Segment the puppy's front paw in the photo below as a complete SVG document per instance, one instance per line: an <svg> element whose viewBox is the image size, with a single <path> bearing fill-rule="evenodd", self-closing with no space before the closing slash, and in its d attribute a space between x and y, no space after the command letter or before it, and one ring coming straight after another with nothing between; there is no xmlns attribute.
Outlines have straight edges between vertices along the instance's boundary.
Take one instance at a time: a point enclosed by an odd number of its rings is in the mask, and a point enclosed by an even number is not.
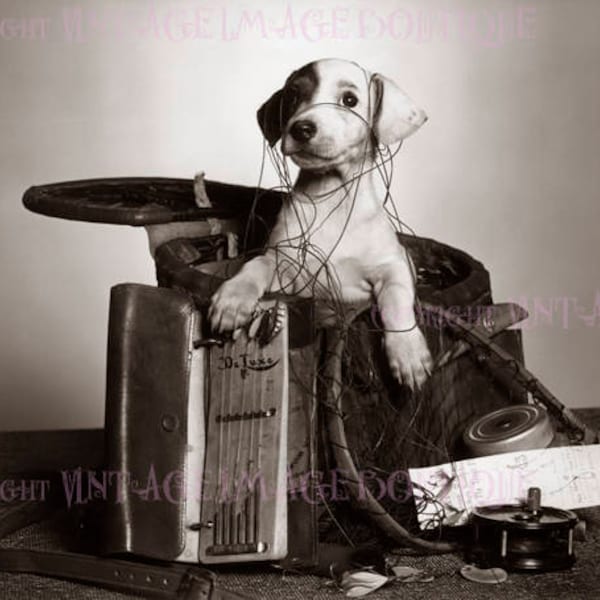
<svg viewBox="0 0 600 600"><path fill-rule="evenodd" d="M247 324L256 308L261 295L258 285L249 279L236 279L235 277L222 284L212 298L208 314L213 331L220 332L235 330Z"/></svg>
<svg viewBox="0 0 600 600"><path fill-rule="evenodd" d="M433 363L426 341L420 329L416 328L406 332L385 332L385 346L392 374L399 382L409 386L412 390L419 389L430 375Z"/></svg>

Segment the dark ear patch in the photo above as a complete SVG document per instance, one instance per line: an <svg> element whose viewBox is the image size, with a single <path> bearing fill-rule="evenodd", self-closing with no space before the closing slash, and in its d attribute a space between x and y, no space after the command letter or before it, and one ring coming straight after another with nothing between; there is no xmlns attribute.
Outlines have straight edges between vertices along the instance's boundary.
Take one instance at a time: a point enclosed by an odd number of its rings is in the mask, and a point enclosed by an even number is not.
<svg viewBox="0 0 600 600"><path fill-rule="evenodd" d="M257 112L257 119L263 135L271 147L274 145L281 136L284 125L283 88L276 92L261 106Z"/></svg>
<svg viewBox="0 0 600 600"><path fill-rule="evenodd" d="M310 63L291 74L287 79L282 89L278 90L261 106L257 112L258 123L265 138L271 147L279 140L286 125L296 109L299 102L304 101L310 101L318 84L318 78L315 67L315 63Z"/></svg>

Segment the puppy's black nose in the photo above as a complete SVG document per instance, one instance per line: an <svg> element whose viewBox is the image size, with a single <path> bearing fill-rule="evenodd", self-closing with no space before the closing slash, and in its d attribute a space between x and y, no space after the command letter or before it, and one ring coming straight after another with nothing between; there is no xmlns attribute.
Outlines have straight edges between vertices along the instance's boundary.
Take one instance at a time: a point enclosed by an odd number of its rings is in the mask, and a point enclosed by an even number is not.
<svg viewBox="0 0 600 600"><path fill-rule="evenodd" d="M293 124L290 130L290 134L293 138L295 140L299 142L306 142L313 138L317 132L317 127L312 121L308 120L299 120Z"/></svg>

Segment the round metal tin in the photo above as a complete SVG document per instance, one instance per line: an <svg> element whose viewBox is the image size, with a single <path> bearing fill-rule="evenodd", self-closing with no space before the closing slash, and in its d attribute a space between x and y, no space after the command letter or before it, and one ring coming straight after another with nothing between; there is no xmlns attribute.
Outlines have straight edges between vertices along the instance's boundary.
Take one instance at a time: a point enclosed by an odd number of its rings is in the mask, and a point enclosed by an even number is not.
<svg viewBox="0 0 600 600"><path fill-rule="evenodd" d="M466 447L472 456L477 457L508 452L534 449L547 447L553 442L554 432L547 410L536 405L523 404L511 406L497 410L481 417L471 424L464 432L463 439Z"/></svg>

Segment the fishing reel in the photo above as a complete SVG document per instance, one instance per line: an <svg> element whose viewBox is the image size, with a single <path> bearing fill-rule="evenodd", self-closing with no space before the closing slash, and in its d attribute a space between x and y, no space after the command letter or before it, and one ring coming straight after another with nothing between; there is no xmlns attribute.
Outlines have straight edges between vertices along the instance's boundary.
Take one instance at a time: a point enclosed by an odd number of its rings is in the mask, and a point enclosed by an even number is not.
<svg viewBox="0 0 600 600"><path fill-rule="evenodd" d="M575 526L579 520L573 511L541 506L541 492L539 488L529 488L526 504L486 506L474 509L471 519L473 541L467 553L467 560L482 568L499 567L512 571L541 572L568 569L575 563L575 556L573 547Z"/></svg>

